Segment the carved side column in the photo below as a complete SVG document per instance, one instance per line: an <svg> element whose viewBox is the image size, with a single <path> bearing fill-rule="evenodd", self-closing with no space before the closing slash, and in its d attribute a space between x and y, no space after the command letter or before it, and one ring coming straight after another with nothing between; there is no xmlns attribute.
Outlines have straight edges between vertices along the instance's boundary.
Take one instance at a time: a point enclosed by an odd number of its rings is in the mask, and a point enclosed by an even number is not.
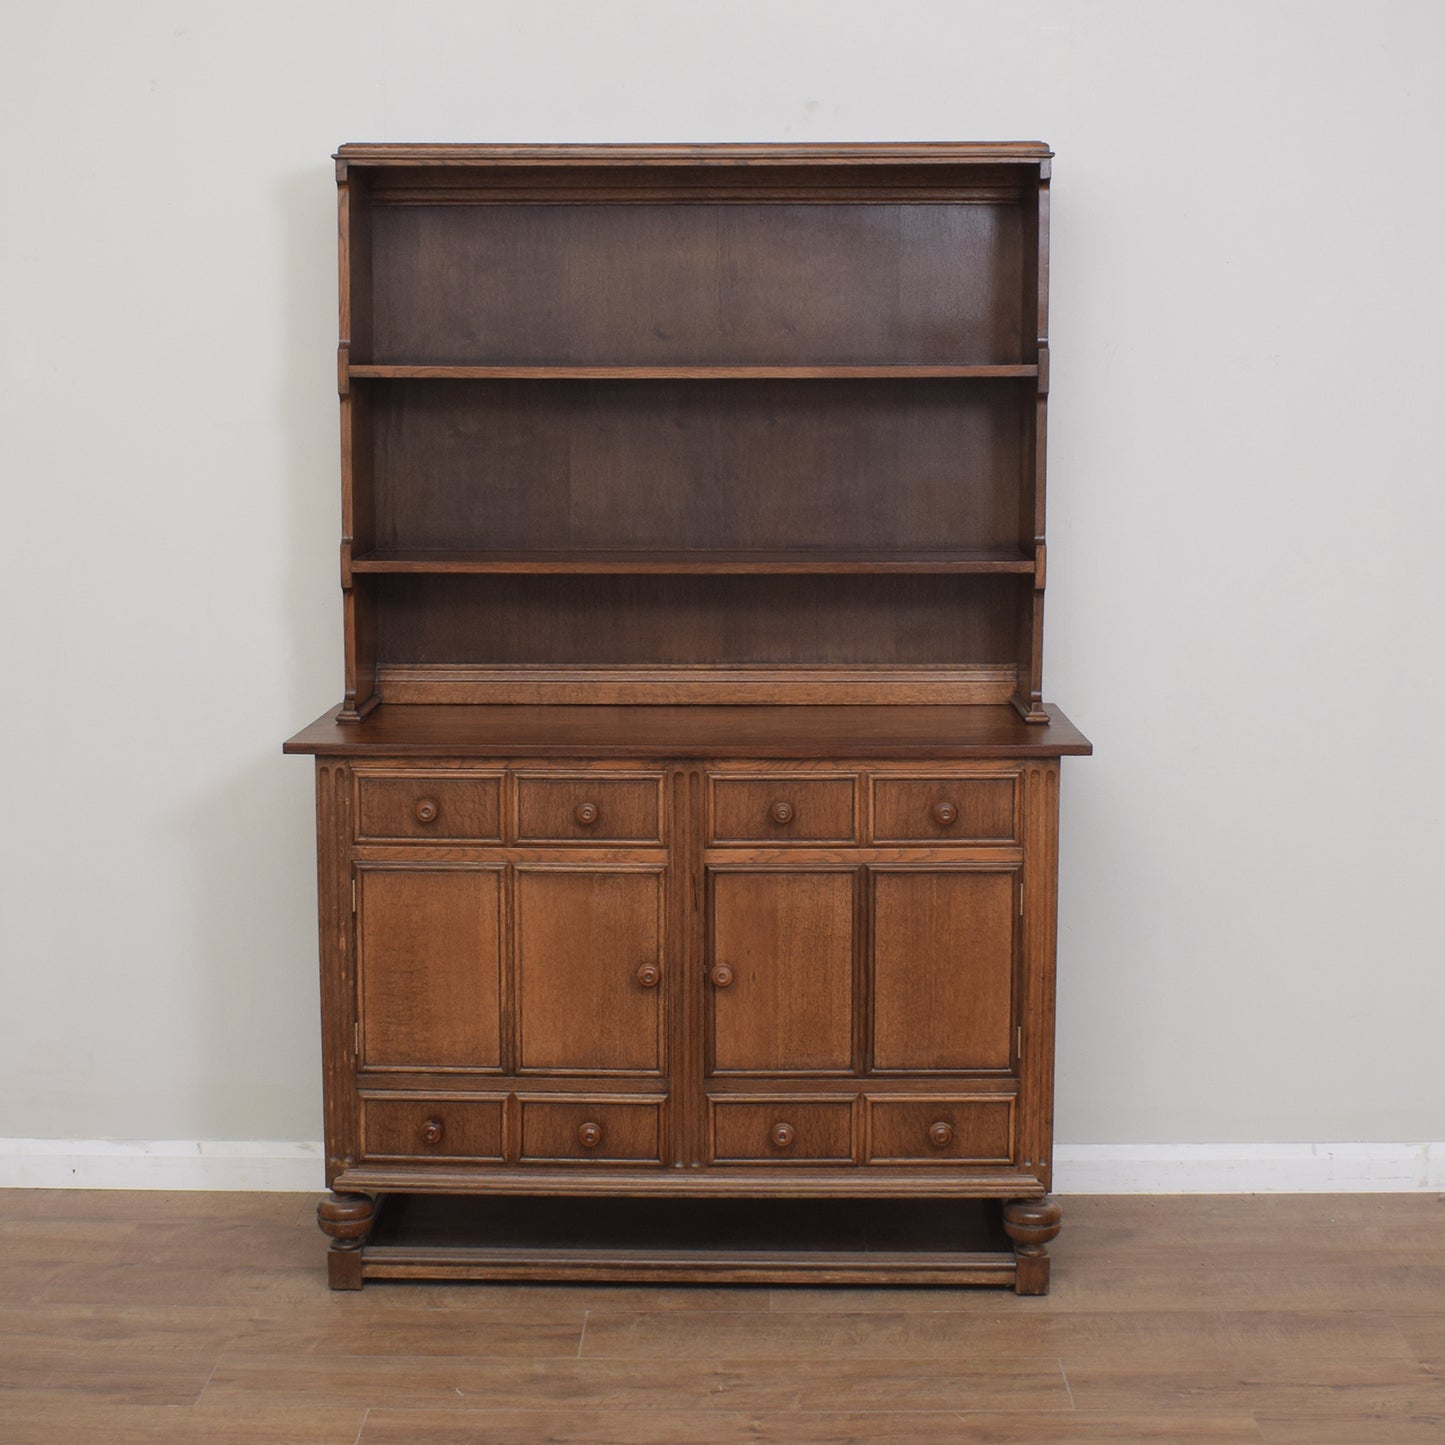
<svg viewBox="0 0 1445 1445"><path fill-rule="evenodd" d="M1007 1202L1003 1209L1003 1227L1015 1247L1017 1271L1015 1289L1019 1295L1047 1295L1049 1284L1050 1262L1046 1245L1060 1233L1063 1212L1057 1201L1048 1196L1035 1199L1020 1199Z"/></svg>

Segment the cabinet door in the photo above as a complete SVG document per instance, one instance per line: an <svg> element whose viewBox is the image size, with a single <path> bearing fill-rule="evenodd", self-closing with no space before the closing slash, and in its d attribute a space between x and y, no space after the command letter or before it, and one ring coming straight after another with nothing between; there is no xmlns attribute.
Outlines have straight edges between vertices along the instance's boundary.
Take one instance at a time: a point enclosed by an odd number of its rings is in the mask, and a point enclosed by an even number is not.
<svg viewBox="0 0 1445 1445"><path fill-rule="evenodd" d="M663 999L668 987L663 951L663 868L629 870L519 866L516 874L515 909L518 1005L520 1024L520 1067L526 1070L657 1073L662 1068Z"/></svg>
<svg viewBox="0 0 1445 1445"><path fill-rule="evenodd" d="M1009 869L873 870L873 1067L878 1070L1007 1070L1013 1062L1016 1013L1014 994L1018 933L1017 873Z"/></svg>
<svg viewBox="0 0 1445 1445"><path fill-rule="evenodd" d="M711 1073L849 1072L853 1060L855 872L850 871L715 869L710 873L711 931L708 964L709 1024L709 1066Z"/></svg>
<svg viewBox="0 0 1445 1445"><path fill-rule="evenodd" d="M358 867L356 924L361 1067L408 1069L464 1068L495 1069L500 1067L502 892L500 869L473 867L379 867Z"/></svg>

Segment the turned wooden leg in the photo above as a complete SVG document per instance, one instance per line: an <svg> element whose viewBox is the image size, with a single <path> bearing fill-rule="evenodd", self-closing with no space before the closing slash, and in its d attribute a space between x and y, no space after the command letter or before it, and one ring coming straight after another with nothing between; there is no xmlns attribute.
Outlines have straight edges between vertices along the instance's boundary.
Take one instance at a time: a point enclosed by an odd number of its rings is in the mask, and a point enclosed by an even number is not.
<svg viewBox="0 0 1445 1445"><path fill-rule="evenodd" d="M328 1275L330 1287L334 1290L362 1288L361 1249L374 1221L376 1210L375 1200L365 1195L334 1193L322 1198L317 1207L318 1226L332 1241L328 1254Z"/></svg>
<svg viewBox="0 0 1445 1445"><path fill-rule="evenodd" d="M1057 1201L1047 1195L1041 1198L1010 1200L1003 1207L1003 1227L1014 1246L1016 1258L1016 1292L1021 1295L1047 1295L1049 1284L1050 1262L1046 1246L1061 1231L1062 1211Z"/></svg>

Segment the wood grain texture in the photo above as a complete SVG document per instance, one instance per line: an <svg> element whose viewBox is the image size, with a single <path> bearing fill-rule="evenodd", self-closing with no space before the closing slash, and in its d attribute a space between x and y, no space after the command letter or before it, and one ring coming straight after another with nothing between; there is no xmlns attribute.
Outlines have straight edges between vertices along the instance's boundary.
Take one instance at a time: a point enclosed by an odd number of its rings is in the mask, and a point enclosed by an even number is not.
<svg viewBox="0 0 1445 1445"><path fill-rule="evenodd" d="M371 1286L363 1296L329 1294L314 1267L313 1196L0 1191L0 1236L9 1270L34 1270L38 1298L0 1302L0 1430L8 1445L69 1440L314 1442L422 1440L777 1441L971 1440L1007 1442L1253 1442L1257 1445L1434 1445L1445 1417L1445 1385L1435 1367L1442 1310L1438 1290L1396 1299L1411 1270L1436 1283L1445 1267L1445 1206L1437 1195L1079 1198L1065 1201L1071 1222L1058 1244L1058 1286L1050 1298L1027 1300L957 1289L697 1289L542 1285ZM55 1266L69 1239L86 1252L83 1261Z"/></svg>
<svg viewBox="0 0 1445 1445"><path fill-rule="evenodd" d="M520 706L456 707L452 706L382 706L359 726L338 723L333 709L287 742L286 752L324 756L441 757L458 755L652 757L824 757L841 761L872 758L1086 755L1093 746L1057 708L1049 707L1050 723L1031 728L1008 707L811 706L807 707L650 707Z"/></svg>

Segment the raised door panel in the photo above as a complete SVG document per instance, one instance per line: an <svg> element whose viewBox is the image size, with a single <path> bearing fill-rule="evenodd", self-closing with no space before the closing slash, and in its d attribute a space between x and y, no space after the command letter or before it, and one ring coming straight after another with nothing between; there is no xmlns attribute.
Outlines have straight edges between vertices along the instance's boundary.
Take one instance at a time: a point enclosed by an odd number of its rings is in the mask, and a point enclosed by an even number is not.
<svg viewBox="0 0 1445 1445"><path fill-rule="evenodd" d="M666 964L662 958L664 869L628 869L537 867L517 868L515 910L520 1068L532 1071L657 1073L661 1070Z"/></svg>
<svg viewBox="0 0 1445 1445"><path fill-rule="evenodd" d="M873 959L873 1068L880 1071L1005 1070L1013 1064L1015 1017L1014 988L1018 936L1017 875L1013 870L943 869L929 870L875 870L872 875Z"/></svg>
<svg viewBox="0 0 1445 1445"><path fill-rule="evenodd" d="M851 871L714 869L710 876L711 907L709 1068L714 1073L842 1073L851 1070L853 1059L855 874Z"/></svg>
<svg viewBox="0 0 1445 1445"><path fill-rule="evenodd" d="M361 1068L422 1069L499 1069L501 1064L502 876L500 868L460 867L375 867L357 869L357 948Z"/></svg>

